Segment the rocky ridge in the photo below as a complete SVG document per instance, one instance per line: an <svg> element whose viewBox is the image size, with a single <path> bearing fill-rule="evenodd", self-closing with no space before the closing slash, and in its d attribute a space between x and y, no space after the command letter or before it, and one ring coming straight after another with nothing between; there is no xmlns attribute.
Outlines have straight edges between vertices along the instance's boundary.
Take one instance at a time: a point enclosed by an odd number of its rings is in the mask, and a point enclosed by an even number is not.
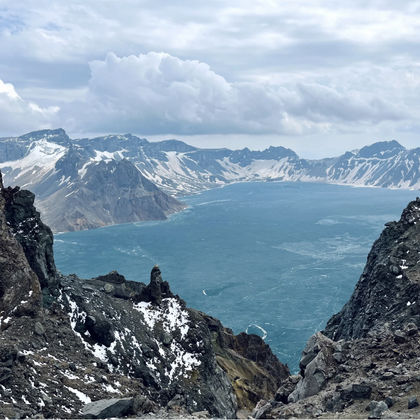
<svg viewBox="0 0 420 420"><path fill-rule="evenodd" d="M34 195L28 191L1 187L0 196L0 380L0 416L12 418L38 417L75 418L79 417L100 418L115 416L193 416L235 417L238 411L251 409L258 400L271 397L289 374L287 367L281 364L260 337L243 334L236 336L216 319L186 306L182 299L172 293L157 266L153 268L149 285L127 280L116 272L90 279L81 279L74 275L64 276L56 270L53 257L51 231L41 220L33 205Z"/></svg>
<svg viewBox="0 0 420 420"><path fill-rule="evenodd" d="M351 298L341 311L331 318L323 332L319 332L310 338L300 360L300 373L287 379L276 393L274 399L260 401L252 414L258 418L319 417L324 418L419 418L420 412L417 400L420 396L420 321L418 304L420 296L419 282L420 264L420 199L418 198L407 206L398 222L389 222L369 254L365 268Z"/></svg>
<svg viewBox="0 0 420 420"><path fill-rule="evenodd" d="M167 195L180 196L235 182L260 181L281 181L322 182L336 184L415 189L420 188L420 148L408 150L394 140L379 142L337 157L316 160L302 159L292 150L282 147L270 147L264 151L217 149L200 149L177 140L151 142L130 134L105 136L94 138L70 139L63 129L38 131L14 138L0 138L0 167L4 171L5 185L21 185L34 191L37 196L37 203L46 221L55 231L76 230L129 221L160 219L183 208L181 204ZM127 176L134 173L137 168L136 185L128 185ZM103 183L109 184L111 189L103 189ZM95 193L102 190L102 196Z"/></svg>

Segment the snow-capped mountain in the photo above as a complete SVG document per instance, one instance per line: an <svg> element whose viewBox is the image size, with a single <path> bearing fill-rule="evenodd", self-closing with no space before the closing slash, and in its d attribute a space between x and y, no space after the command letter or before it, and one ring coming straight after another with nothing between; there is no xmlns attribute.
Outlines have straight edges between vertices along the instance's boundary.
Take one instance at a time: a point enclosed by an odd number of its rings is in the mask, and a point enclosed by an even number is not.
<svg viewBox="0 0 420 420"><path fill-rule="evenodd" d="M5 185L20 185L38 194L36 205L41 212L44 220L48 222L54 231L66 231L88 229L112 224L148 220L166 219L167 215L180 210L186 207L177 200L161 190L154 184L142 175L133 163L122 156L111 152L85 149L69 139L63 129L36 132L17 138L0 139L0 167L4 175Z"/></svg>
<svg viewBox="0 0 420 420"><path fill-rule="evenodd" d="M416 189L420 188L420 148L409 150L406 149L396 141L395 140L387 142L380 142L364 147L358 151L348 152L336 159L333 165L327 168L326 173L327 181L333 183L342 183L356 185L376 186L390 188L399 188Z"/></svg>
<svg viewBox="0 0 420 420"><path fill-rule="evenodd" d="M200 149L177 140L153 142L131 135L112 135L94 138L70 139L63 129L33 132L20 137L0 139L0 167L4 174L5 183L11 185L18 184L35 192L38 197L38 204L47 220L56 230L62 228L69 229L66 223L78 229L101 225L99 220L89 223L97 215L106 224L143 219L137 214L136 208L139 204L139 196L148 195L153 204L145 204L142 213L154 206L146 218L157 217L177 210L183 207L157 189L162 189L165 193L178 196L197 192L217 186L240 181L286 181L319 182L365 186L418 189L420 185L420 148L408 150L395 141L379 142L355 151L348 152L339 157L316 160L301 159L293 150L282 147L271 147L263 151L216 149ZM140 186L141 194L133 194L134 185ZM127 214L121 208L131 206ZM81 215L89 214L87 222ZM114 215L123 213L123 218ZM72 222L67 223L69 216ZM135 182L130 184L132 178Z"/></svg>

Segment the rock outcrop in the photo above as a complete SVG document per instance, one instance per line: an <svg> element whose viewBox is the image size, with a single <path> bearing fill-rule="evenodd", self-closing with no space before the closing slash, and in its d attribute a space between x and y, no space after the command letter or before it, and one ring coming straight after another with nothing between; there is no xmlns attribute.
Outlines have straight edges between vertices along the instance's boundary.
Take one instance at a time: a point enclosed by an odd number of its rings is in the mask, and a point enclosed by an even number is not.
<svg viewBox="0 0 420 420"><path fill-rule="evenodd" d="M398 222L389 222L379 238L374 244L368 256L367 263L353 294L349 301L340 312L331 318L325 329L324 334L336 340L341 339L363 338L373 331L383 328L387 324L389 329L396 330L401 329L410 321L420 326L420 274L419 259L420 227L420 199L418 198L407 206Z"/></svg>
<svg viewBox="0 0 420 420"><path fill-rule="evenodd" d="M328 380L334 376L337 370L337 362L334 357L336 349L332 341L320 333L316 333L309 340L302 354L300 365L302 379L297 384L296 388L288 395L288 402L295 402L316 394L323 389Z"/></svg>
<svg viewBox="0 0 420 420"><path fill-rule="evenodd" d="M6 205L7 201L4 194L0 194L0 270L1 274L0 291L0 328L5 328L9 323L13 317L28 316L36 316L39 312L41 308L41 289L39 281L36 275L32 270L21 245L16 238L14 233L10 227L6 215ZM3 191L3 187L0 174L0 186Z"/></svg>
<svg viewBox="0 0 420 420"><path fill-rule="evenodd" d="M398 222L390 222L374 244L368 257L366 266L351 298L339 313L333 316L322 333L318 332L310 338L300 361L300 375L292 381L293 376L283 382L274 399L261 401L253 414L257 417L276 418L329 416L348 418L379 418L383 417L398 418L419 418L420 411L415 402L420 393L420 354L419 341L420 315L418 303L420 298L420 199L418 198L407 206Z"/></svg>
<svg viewBox="0 0 420 420"><path fill-rule="evenodd" d="M80 279L74 275L64 276L56 270L52 250L52 233L33 206L34 196L29 191L0 187L0 340L0 416L9 418L40 417L73 418L77 417L142 416L153 413L158 416L186 417L191 416L235 417L238 409L250 409L262 398L272 398L276 390L289 375L287 367L281 364L260 337L243 334L236 336L218 321L198 311L188 308L183 300L172 293L168 283L163 281L159 267L153 267L149 284L127 280L116 272L90 279Z"/></svg>
<svg viewBox="0 0 420 420"><path fill-rule="evenodd" d="M20 244L24 251L28 262L37 276L42 288L48 291L48 293L53 293L57 285L57 274L53 254L53 235L51 229L41 221L40 214L34 207L34 202L35 196L30 191L22 190L18 187L12 188L3 189L3 195L5 202L5 206L4 211L7 222L12 234Z"/></svg>

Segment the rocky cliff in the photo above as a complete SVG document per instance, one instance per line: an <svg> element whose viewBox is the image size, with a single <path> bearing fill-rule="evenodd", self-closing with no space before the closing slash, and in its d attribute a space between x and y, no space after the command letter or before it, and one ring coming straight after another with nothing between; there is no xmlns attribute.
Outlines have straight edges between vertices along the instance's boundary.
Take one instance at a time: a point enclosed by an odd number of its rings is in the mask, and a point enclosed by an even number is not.
<svg viewBox="0 0 420 420"><path fill-rule="evenodd" d="M278 390L274 399L260 401L253 415L259 418L300 417L387 418L419 418L420 384L420 349L419 345L420 309L420 198L407 205L399 221L388 223L369 254L365 268L350 299L340 312L331 318L323 332L319 332L310 338L302 354L299 374L288 378Z"/></svg>
<svg viewBox="0 0 420 420"><path fill-rule="evenodd" d="M149 284L128 281L116 271L96 278L83 280L74 275L64 276L56 270L52 250L53 237L51 231L41 220L33 205L33 193L17 188L4 188L1 184L0 197L0 392L0 416L12 418L36 417L75 418L79 417L100 418L120 416L192 416L235 417L238 411L250 409L262 398L270 398L289 375L287 367L281 364L260 337L243 334L236 336L217 320L186 306L182 299L172 293L157 266L153 267Z"/></svg>
<svg viewBox="0 0 420 420"><path fill-rule="evenodd" d="M409 204L402 214L401 219L397 222L389 222L379 238L374 244L368 256L366 265L352 296L341 312L334 316L327 324L324 334L336 340L342 339L361 338L365 337L374 330L382 329L386 323L393 330L401 329L408 320L420 326L420 268L419 264L420 222L420 198Z"/></svg>

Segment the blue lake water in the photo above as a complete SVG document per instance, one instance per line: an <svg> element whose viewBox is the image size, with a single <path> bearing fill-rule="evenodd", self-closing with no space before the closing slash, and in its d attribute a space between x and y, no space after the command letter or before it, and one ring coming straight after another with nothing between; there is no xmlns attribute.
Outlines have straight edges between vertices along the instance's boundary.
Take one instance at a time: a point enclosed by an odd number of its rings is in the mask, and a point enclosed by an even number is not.
<svg viewBox="0 0 420 420"><path fill-rule="evenodd" d="M130 279L148 283L150 270L154 264L158 264L174 292L179 294L190 306L213 315L237 333L241 331L263 335L282 362L288 363L292 370L296 370L301 351L310 335L323 328L330 316L339 311L350 296L361 273L371 246L382 230L385 222L398 219L404 207L419 194L414 191L378 189L304 183L243 183L208 191L184 199L190 208L163 221L127 224L87 231L56 235L54 248L57 267L65 274L74 273L87 279L116 269Z"/></svg>

